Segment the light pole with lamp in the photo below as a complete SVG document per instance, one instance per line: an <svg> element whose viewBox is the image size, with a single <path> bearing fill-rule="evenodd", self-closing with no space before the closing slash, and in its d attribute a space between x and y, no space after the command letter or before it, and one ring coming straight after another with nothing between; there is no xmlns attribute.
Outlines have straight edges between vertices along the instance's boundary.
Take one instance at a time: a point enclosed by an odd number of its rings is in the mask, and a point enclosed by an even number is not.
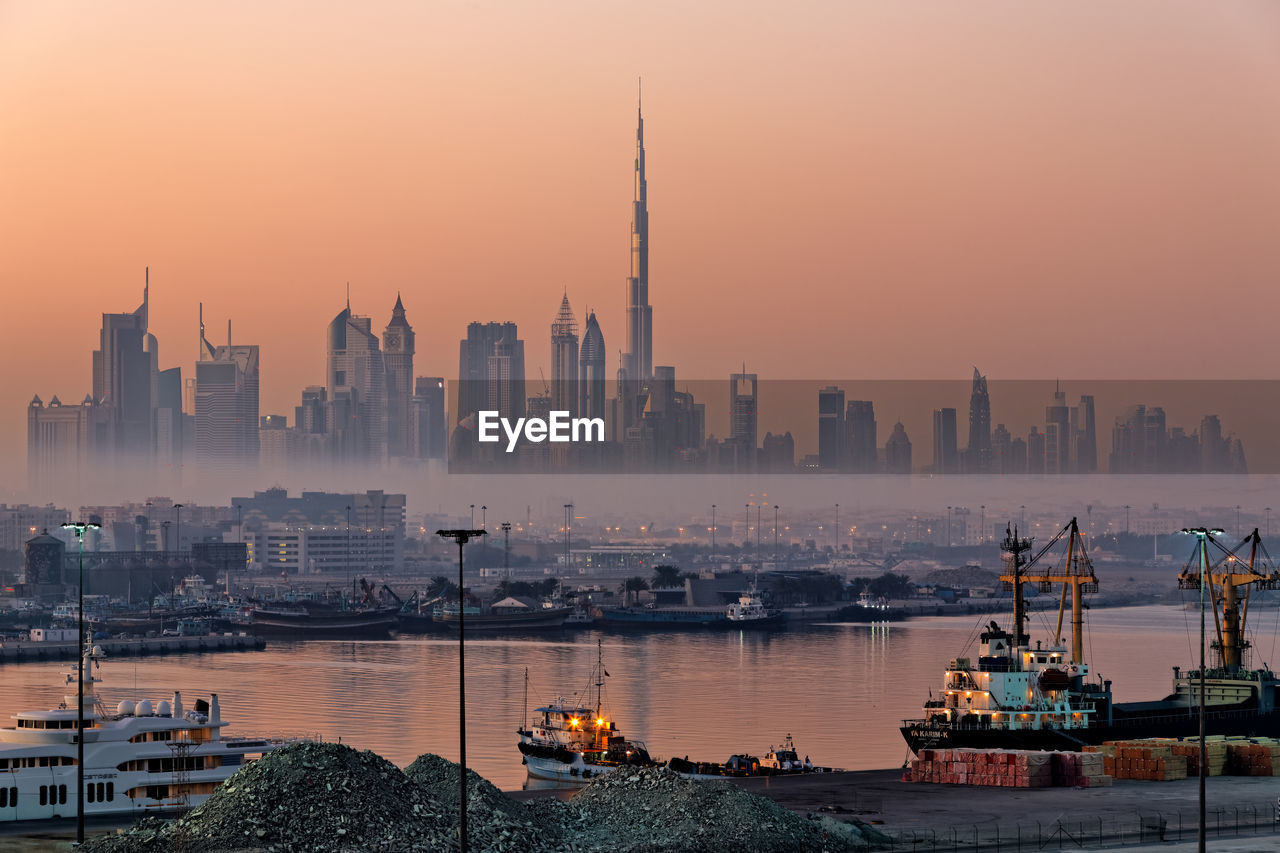
<svg viewBox="0 0 1280 853"><path fill-rule="evenodd" d="M465 606L463 572L463 548L470 539L487 535L487 531L481 529L436 530L438 536L452 539L458 544L458 597L459 609L458 614L459 650L459 732L460 736L459 771L459 837L461 853L467 853L467 786L466 741L465 684L464 621Z"/></svg>
<svg viewBox="0 0 1280 853"><path fill-rule="evenodd" d="M1182 533L1196 536L1200 560L1200 652L1199 675L1199 766L1198 770L1199 800L1198 850L1203 853L1206 843L1206 783L1207 771L1206 720L1206 669L1205 652L1206 642L1205 597L1209 570L1207 546L1214 535L1220 535L1224 532L1220 529L1202 528L1183 528Z"/></svg>
<svg viewBox="0 0 1280 853"><path fill-rule="evenodd" d="M77 845L83 845L85 833L84 796L84 736L85 720L84 716L85 652L84 588L83 551L83 541L85 530L98 529L100 525L93 522L80 522L78 523L63 523L62 528L74 530L79 545L78 566L78 698L76 740L77 746L77 787L76 804L77 826Z"/></svg>
<svg viewBox="0 0 1280 853"><path fill-rule="evenodd" d="M711 557L711 561L714 567L716 547L716 507L717 505L713 503L711 506L712 513L711 536L712 540Z"/></svg>
<svg viewBox="0 0 1280 853"><path fill-rule="evenodd" d="M178 503L173 506L176 512L176 532L175 536L176 540L176 546L175 551L180 554L182 549L181 548L181 510L185 505Z"/></svg>

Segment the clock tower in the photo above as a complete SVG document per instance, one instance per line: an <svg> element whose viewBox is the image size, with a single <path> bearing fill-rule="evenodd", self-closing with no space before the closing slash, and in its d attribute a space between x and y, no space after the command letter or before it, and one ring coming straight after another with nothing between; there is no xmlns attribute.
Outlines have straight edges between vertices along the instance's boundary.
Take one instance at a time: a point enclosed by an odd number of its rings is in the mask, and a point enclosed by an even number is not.
<svg viewBox="0 0 1280 853"><path fill-rule="evenodd" d="M389 457L402 457L410 455L410 398L412 394L413 360L415 349L415 335L405 316L405 310L398 293L392 316L382 335L382 345L386 376L388 451Z"/></svg>

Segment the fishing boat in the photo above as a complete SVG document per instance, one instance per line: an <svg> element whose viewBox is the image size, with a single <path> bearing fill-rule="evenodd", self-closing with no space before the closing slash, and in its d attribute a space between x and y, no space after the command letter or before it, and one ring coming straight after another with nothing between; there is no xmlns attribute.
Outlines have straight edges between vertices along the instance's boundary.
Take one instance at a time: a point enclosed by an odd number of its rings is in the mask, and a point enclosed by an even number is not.
<svg viewBox="0 0 1280 853"><path fill-rule="evenodd" d="M584 783L623 767L657 766L658 762L652 759L643 743L626 739L604 711L602 694L603 680L606 675L598 642L597 662L592 672L595 690L595 703L575 697L559 697L548 705L534 709L535 715L527 726L517 730L522 761L531 777L565 783ZM527 675L526 671L526 705L527 701Z"/></svg>
<svg viewBox="0 0 1280 853"><path fill-rule="evenodd" d="M1007 564L1001 579L1013 600L1013 620L1008 631L992 620L980 634L978 658L954 657L945 671L941 691L924 702L923 718L904 720L900 731L911 749L962 747L1075 750L1107 740L1195 736L1200 730L1199 702L1202 680L1205 694L1205 729L1209 735L1280 736L1280 678L1267 667L1249 668L1245 629L1250 591L1280 588L1280 577L1256 530L1233 549L1207 534L1197 548L1195 565L1187 564L1179 578L1180 588L1200 591L1203 577L1209 584L1201 604L1212 608L1215 637L1211 645L1215 663L1204 670L1174 667L1171 693L1154 701L1114 703L1110 681L1094 677L1083 653L1083 595L1097 590L1098 583L1075 518L1028 561L1033 541L1008 530L1002 546ZM1031 582L1050 595L1060 586L1056 633L1032 645L1025 628L1027 615L1022 588ZM1066 563L1051 567L1045 557L1061 540L1066 542ZM1064 643L1062 629L1068 594L1070 598L1071 645Z"/></svg>
<svg viewBox="0 0 1280 853"><path fill-rule="evenodd" d="M102 661L101 649L89 647L84 657L84 812L87 816L151 813L197 806L243 765L288 742L304 738L227 737L217 693L187 709L179 691L169 700L121 700L112 711L106 710L95 687L101 681L93 674ZM77 811L77 782L78 674L73 671L65 681L73 690L56 709L14 714L16 726L0 729L0 822L76 817Z"/></svg>

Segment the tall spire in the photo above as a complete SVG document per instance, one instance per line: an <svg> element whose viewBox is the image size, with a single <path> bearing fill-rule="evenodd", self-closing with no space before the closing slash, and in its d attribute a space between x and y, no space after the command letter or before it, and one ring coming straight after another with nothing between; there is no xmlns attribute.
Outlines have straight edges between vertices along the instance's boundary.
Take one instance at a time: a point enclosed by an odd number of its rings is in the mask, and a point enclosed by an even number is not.
<svg viewBox="0 0 1280 853"><path fill-rule="evenodd" d="M648 219L643 118L640 85L638 80L636 149L634 165L634 191L631 233L631 270L627 281L626 336L626 350L621 367L629 379L643 381L652 377L652 311L648 296Z"/></svg>

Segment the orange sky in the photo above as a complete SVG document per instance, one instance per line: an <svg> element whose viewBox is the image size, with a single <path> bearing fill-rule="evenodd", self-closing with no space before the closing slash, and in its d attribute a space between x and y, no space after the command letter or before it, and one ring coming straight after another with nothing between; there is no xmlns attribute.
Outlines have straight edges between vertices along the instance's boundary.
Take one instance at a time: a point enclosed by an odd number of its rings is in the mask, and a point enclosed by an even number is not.
<svg viewBox="0 0 1280 853"><path fill-rule="evenodd" d="M25 436L25 404L34 393L76 401L87 392L100 313L135 308L148 263L162 368L195 361L198 300L213 331L233 317L237 342L262 344L263 412L291 412L301 386L323 382L323 333L351 281L353 309L384 325L398 289L418 334L417 373L455 374L458 341L468 320L516 320L524 333L530 375L548 364L548 328L565 287L581 322L589 305L599 312L614 371L623 336L636 75L644 74L650 193L655 364L676 364L681 378L721 378L743 361L766 377L967 377L971 363L995 377L1275 377L1280 341L1271 331L1280 305L1280 8L1269 2L1077 4L915 2L731 3L445 0L400 3L232 2L0 3L0 275L7 309L1 316L0 443L18 449Z"/></svg>

